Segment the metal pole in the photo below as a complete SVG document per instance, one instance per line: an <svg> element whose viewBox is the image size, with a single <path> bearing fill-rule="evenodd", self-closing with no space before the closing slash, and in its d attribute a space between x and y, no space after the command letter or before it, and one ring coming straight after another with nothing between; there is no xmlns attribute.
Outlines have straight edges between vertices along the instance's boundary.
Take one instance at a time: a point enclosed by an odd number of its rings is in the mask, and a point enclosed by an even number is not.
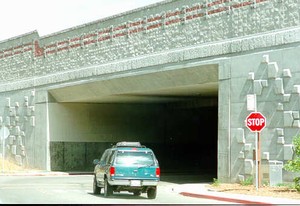
<svg viewBox="0 0 300 206"><path fill-rule="evenodd" d="M256 181L256 190L258 190L258 132L256 132L255 144L256 146L256 155L255 153L256 159L255 157L256 165L256 179L255 177Z"/></svg>
<svg viewBox="0 0 300 206"><path fill-rule="evenodd" d="M258 159L257 157L258 161L258 188L261 187L261 145L260 136L260 132L258 132L258 146L257 150L258 154Z"/></svg>

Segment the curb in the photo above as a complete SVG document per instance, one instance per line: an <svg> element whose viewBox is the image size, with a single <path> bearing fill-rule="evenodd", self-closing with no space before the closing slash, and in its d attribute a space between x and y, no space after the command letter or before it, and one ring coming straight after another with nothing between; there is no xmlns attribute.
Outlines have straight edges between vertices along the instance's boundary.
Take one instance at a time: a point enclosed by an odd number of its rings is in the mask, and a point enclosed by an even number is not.
<svg viewBox="0 0 300 206"><path fill-rule="evenodd" d="M4 173L0 173L0 176L61 176L78 175L91 175L94 173L86 172L46 172L48 171L43 172L37 171L38 172L34 172L30 171L32 172L20 172Z"/></svg>
<svg viewBox="0 0 300 206"><path fill-rule="evenodd" d="M0 176L67 176L70 174L60 173L61 174L55 173L48 174L42 173L30 173L32 174L26 173L11 173L9 174L0 174Z"/></svg>
<svg viewBox="0 0 300 206"><path fill-rule="evenodd" d="M246 200L239 199L226 197L220 197L212 195L194 194L195 193L183 192L178 193L184 196L191 197L192 197L208 199L214 199L214 200L230 202L244 204L255 204L270 205L274 205L271 203L261 202Z"/></svg>

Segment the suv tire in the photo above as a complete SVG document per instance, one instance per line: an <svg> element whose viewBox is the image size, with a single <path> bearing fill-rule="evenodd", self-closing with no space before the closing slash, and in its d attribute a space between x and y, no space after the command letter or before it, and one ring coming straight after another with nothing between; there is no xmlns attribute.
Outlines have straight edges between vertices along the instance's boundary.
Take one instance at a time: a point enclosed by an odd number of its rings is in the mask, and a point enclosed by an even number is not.
<svg viewBox="0 0 300 206"><path fill-rule="evenodd" d="M141 195L141 191L135 191L133 192L134 196L140 196Z"/></svg>
<svg viewBox="0 0 300 206"><path fill-rule="evenodd" d="M96 176L94 176L93 187L93 194L100 194L101 193L101 189L102 188L98 187L97 183Z"/></svg>
<svg viewBox="0 0 300 206"><path fill-rule="evenodd" d="M152 187L148 189L147 192L147 197L150 199L155 199L156 197L157 192L157 188L156 187Z"/></svg>
<svg viewBox="0 0 300 206"><path fill-rule="evenodd" d="M113 193L112 187L108 182L107 177L104 182L104 196L107 197L111 196Z"/></svg>

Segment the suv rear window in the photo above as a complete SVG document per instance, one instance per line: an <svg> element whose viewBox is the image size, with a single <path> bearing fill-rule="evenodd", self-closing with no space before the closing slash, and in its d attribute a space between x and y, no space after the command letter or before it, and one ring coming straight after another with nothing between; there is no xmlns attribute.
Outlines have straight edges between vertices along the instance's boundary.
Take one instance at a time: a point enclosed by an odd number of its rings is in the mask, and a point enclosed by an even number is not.
<svg viewBox="0 0 300 206"><path fill-rule="evenodd" d="M124 165L128 166L135 165L154 165L155 161L154 163L153 153L151 152L141 152L133 151L135 152L129 151L118 151L115 163L119 165Z"/></svg>

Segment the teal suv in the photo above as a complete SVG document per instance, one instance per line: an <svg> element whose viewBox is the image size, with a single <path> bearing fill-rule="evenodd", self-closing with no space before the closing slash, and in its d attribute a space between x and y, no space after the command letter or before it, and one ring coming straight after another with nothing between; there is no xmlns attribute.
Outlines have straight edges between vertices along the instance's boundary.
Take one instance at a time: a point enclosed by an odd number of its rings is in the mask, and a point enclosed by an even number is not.
<svg viewBox="0 0 300 206"><path fill-rule="evenodd" d="M142 145L138 142L120 142L110 148L105 150L100 160L96 159L93 161L95 165L94 171L93 192L95 194L100 194L103 187L104 191L104 196L109 197L115 192L127 191L132 193L137 196L141 195L143 193L147 193L147 197L150 199L155 199L157 192L157 186L160 180L160 169L158 161L155 156L154 152L149 148Z"/></svg>

